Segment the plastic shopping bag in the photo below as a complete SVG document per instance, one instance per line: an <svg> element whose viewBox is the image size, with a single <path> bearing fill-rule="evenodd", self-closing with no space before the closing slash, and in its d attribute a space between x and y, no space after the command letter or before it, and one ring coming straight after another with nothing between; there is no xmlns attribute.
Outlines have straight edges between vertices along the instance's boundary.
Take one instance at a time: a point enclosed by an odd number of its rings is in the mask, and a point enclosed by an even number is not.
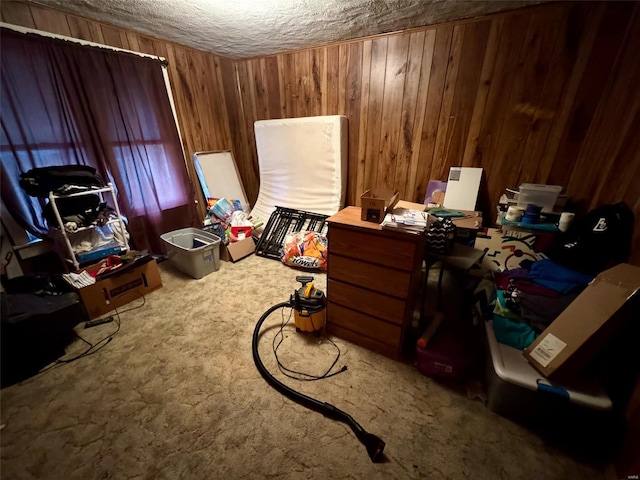
<svg viewBox="0 0 640 480"><path fill-rule="evenodd" d="M282 253L281 259L284 264L289 266L310 269L315 269L326 270L327 256L327 241L326 236L316 232L310 231L302 231L291 234L286 237Z"/></svg>

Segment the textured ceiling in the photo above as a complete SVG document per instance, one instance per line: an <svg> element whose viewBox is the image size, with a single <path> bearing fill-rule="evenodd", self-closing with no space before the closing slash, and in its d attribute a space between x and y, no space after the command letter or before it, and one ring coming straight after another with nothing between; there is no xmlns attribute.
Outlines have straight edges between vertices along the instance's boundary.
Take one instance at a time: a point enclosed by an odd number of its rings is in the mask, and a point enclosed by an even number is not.
<svg viewBox="0 0 640 480"><path fill-rule="evenodd" d="M541 2L536 0L495 0L491 1L473 0L38 0L33 2L137 31L145 34L231 57L249 57L320 45L339 40L344 40L504 11Z"/></svg>

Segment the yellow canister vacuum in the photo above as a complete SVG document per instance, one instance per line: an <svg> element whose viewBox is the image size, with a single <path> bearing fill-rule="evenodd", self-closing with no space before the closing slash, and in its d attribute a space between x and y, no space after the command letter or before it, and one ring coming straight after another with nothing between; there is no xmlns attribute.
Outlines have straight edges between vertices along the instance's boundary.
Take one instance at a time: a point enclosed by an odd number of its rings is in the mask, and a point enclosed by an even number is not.
<svg viewBox="0 0 640 480"><path fill-rule="evenodd" d="M324 326L325 322L326 302L326 298L324 292L314 287L313 281L313 277L307 276L297 276L295 279L303 285L295 291L291 299L293 305L295 325L297 331L312 332L320 331Z"/></svg>

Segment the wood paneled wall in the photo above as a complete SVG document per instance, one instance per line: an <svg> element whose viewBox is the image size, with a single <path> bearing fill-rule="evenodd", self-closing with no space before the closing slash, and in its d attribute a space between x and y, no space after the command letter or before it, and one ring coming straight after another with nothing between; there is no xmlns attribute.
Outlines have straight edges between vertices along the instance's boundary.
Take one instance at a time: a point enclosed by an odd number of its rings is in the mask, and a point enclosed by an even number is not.
<svg viewBox="0 0 640 480"><path fill-rule="evenodd" d="M165 57L169 63L168 72L188 169L198 201L203 205L202 193L192 163L192 154L198 151L229 150L233 147L227 106L222 85L222 71L234 72L234 65L232 60L170 42L157 39L53 9L17 1L3 0L0 4L0 13L3 22L125 49ZM257 193L258 181L250 162L248 172L245 164L240 163L239 169L246 183ZM205 214L203 206L199 215Z"/></svg>
<svg viewBox="0 0 640 480"><path fill-rule="evenodd" d="M349 118L349 149L348 204L357 204L360 193L369 187L383 195L398 190L403 198L422 202L429 179L446 180L450 166L484 167L486 178L481 197L488 226L495 220L495 206L504 189L526 182L560 184L584 212L603 202L625 201L637 214L635 243L640 246L640 64L637 58L640 41L640 7L638 3L584 2L549 4L478 19L273 56L237 61L235 65L239 89L235 89L239 129L234 146L238 157L257 165L252 127L254 120L313 115L343 114ZM634 262L640 264L640 249L636 248Z"/></svg>
<svg viewBox="0 0 640 480"><path fill-rule="evenodd" d="M604 202L625 201L636 213L634 264L640 264L640 63L636 58L640 38L640 5L636 2L597 2L551 3L497 15L260 58L232 60L43 7L6 0L1 3L2 21L166 57L186 155L192 176L191 155L200 150L232 149L250 202L255 201L260 186L252 122L263 119L332 114L346 115L349 120L349 166L347 202L356 205L361 191L370 188L383 195L398 189L404 199L423 201L428 179L445 180L450 166L479 166L485 169L486 179L481 196L488 226L493 222L496 202L505 187L515 187L524 182L559 184L584 211Z"/></svg>

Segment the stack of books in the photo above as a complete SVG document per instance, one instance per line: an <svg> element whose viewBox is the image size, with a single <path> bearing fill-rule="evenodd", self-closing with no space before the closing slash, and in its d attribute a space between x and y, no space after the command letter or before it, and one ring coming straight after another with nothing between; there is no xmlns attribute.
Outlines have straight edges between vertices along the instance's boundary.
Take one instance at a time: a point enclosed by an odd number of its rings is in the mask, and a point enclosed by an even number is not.
<svg viewBox="0 0 640 480"><path fill-rule="evenodd" d="M419 210L400 208L395 208L392 212L386 214L381 226L385 229L401 230L410 233L420 234L427 230L428 222L428 213Z"/></svg>

